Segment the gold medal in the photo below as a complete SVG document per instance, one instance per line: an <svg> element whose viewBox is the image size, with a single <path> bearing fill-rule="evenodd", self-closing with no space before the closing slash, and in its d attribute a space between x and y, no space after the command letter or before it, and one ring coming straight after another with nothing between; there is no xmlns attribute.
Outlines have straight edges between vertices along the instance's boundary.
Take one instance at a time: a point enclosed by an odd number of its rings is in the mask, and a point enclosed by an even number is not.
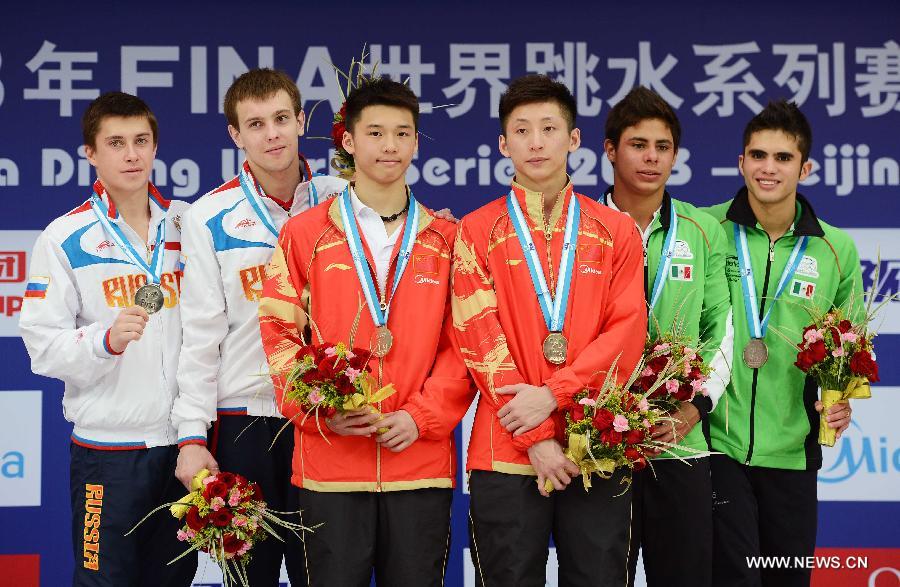
<svg viewBox="0 0 900 587"><path fill-rule="evenodd" d="M154 283L141 286L136 292L134 299L135 304L146 310L148 314L153 314L159 311L164 306L164 295L159 285Z"/></svg>
<svg viewBox="0 0 900 587"><path fill-rule="evenodd" d="M542 346L544 355L547 361L553 364L559 365L565 363L567 354L567 340L561 332L551 332L545 339Z"/></svg>
<svg viewBox="0 0 900 587"><path fill-rule="evenodd" d="M376 328L370 343L371 353L378 358L382 358L388 354L393 344L393 336L390 330L385 326L380 326Z"/></svg>
<svg viewBox="0 0 900 587"><path fill-rule="evenodd" d="M757 369L761 367L767 362L768 356L768 349L763 339L753 338L747 344L744 348L742 354L743 360L746 366L752 369Z"/></svg>

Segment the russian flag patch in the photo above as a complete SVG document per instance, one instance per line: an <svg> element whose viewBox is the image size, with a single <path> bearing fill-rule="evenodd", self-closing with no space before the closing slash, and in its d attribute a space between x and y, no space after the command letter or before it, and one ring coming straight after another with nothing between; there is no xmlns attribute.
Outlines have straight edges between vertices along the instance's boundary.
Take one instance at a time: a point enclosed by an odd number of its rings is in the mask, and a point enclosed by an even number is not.
<svg viewBox="0 0 900 587"><path fill-rule="evenodd" d="M29 298L36 299L45 299L51 278L44 276L31 276L26 286L24 297L27 299Z"/></svg>

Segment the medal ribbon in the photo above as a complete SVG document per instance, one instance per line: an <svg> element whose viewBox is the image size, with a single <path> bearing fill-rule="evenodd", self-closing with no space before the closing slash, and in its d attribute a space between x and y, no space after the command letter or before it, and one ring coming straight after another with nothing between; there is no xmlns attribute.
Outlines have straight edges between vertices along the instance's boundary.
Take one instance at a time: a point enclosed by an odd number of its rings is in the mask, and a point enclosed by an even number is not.
<svg viewBox="0 0 900 587"><path fill-rule="evenodd" d="M376 327L385 326L388 320L391 302L397 290L401 278L407 267L415 241L419 222L419 211L415 198L410 190L409 194L410 202L404 229L400 252L391 290L391 296L387 303L386 308L382 311L374 281L366 259L351 201L349 184L338 198L341 211L342 222L358 278L374 323Z"/></svg>
<svg viewBox="0 0 900 587"><path fill-rule="evenodd" d="M253 176L247 161L245 161L239 175L240 183L246 198L256 214L265 227L277 238L279 233L263 199L266 195L261 185L257 182ZM314 184L310 180L308 189L309 209L318 204L318 194Z"/></svg>
<svg viewBox="0 0 900 587"><path fill-rule="evenodd" d="M803 236L798 239L784 268L771 304L764 317L760 320L753 273L745 226L734 223L734 232L742 283L745 311L751 332L751 338L761 339L765 336L771 314L776 302L784 291L788 282L793 276L801 261L807 246L808 236Z"/></svg>
<svg viewBox="0 0 900 587"><path fill-rule="evenodd" d="M165 239L165 230L166 224L164 215L158 226L152 259L148 265L143 256L139 255L119 226L109 221L108 208L96 191L91 196L90 203L92 210L106 233L128 260L146 273L149 282L160 284L164 257Z"/></svg>
<svg viewBox="0 0 900 587"><path fill-rule="evenodd" d="M671 266L676 244L677 225L678 221L674 203L670 197L670 224L665 237L662 249L661 256L653 286L649 306L649 310L648 315L651 314L662 293ZM604 194L597 200L606 206L606 195Z"/></svg>
<svg viewBox="0 0 900 587"><path fill-rule="evenodd" d="M670 198L670 225L666 234L658 267L653 286L649 307L649 313L652 314L653 309L658 301L666 282L672 262L675 250L677 227L678 222L674 202Z"/></svg>
<svg viewBox="0 0 900 587"><path fill-rule="evenodd" d="M560 260L555 299L551 296L531 234L522 211L512 189L507 196L507 207L532 278L533 285L549 332L562 332L564 324L573 269L578 229L580 222L580 207L576 194L572 194L568 208L564 238Z"/></svg>

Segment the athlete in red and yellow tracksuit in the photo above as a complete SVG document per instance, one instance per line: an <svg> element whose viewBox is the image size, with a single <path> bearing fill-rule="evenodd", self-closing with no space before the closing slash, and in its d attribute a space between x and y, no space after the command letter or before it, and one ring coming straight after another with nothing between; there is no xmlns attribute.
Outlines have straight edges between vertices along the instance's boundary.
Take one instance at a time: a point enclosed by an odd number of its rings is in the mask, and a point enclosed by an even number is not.
<svg viewBox="0 0 900 587"><path fill-rule="evenodd" d="M471 381L452 341L449 304L450 260L456 225L436 218L419 205L419 225L408 266L393 295L388 325L394 336L393 348L381 359L373 357L369 363L381 386L392 383L398 391L380 404L382 413L404 410L413 417L420 437L399 454L381 447L372 437L336 435L312 416L304 420L304 408L284 398L284 375L301 343L300 335L311 317L324 342L347 342L361 304L362 309L354 346L366 348L376 328L367 309L341 219L341 209L337 198L289 221L283 229L265 281L260 306L261 333L271 369L280 411L295 424L295 441L292 482L300 488L305 524L325 523L306 539L310 584L357 584L359 573L371 573L371 567L404 568L391 575L397 580L416 580L431 571L422 567L436 563L441 576L449 535L449 507L455 479L455 449L452 432L472 400ZM392 283L402 238L396 239L387 283ZM375 267L371 251L363 244L370 269ZM388 515L390 523L378 519Z"/></svg>
<svg viewBox="0 0 900 587"><path fill-rule="evenodd" d="M641 241L630 219L574 192L570 182L559 195L548 219L544 218L543 195L513 183L512 189L528 224L547 283L556 283L570 197L580 198L580 224L564 329L569 346L565 363L557 366L545 360L541 347L549 332L540 310L528 266L503 197L466 216L459 226L454 255L452 308L456 337L463 357L481 392L469 446L467 468L470 472L472 550L476 555L477 571L485 584L528 584L543 577L551 531L558 550L561 579L584 585L584 572L591 574L590 584L624 583L631 494L614 497L622 491L618 475L609 481L597 482L588 494L578 481L547 499L539 495L527 448L540 441L562 436L563 421L559 410L533 430L514 438L500 423L496 411L512 395L496 395L497 388L518 383L549 387L562 411L574 405L571 397L606 373L618 357L618 379L626 379L641 357L646 330Z"/></svg>

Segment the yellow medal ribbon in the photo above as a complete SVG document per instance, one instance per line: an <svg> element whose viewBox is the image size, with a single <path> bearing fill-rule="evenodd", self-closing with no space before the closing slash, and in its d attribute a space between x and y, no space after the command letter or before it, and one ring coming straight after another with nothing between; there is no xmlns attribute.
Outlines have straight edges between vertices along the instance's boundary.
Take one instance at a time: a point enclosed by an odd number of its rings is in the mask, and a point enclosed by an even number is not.
<svg viewBox="0 0 900 587"><path fill-rule="evenodd" d="M170 507L170 512L175 518L180 519L185 515L194 504L195 498L202 492L203 486L202 480L211 475L209 469L202 469L192 478L191 485L191 491Z"/></svg>
<svg viewBox="0 0 900 587"><path fill-rule="evenodd" d="M591 474L596 473L603 479L610 479L616 467L616 461L610 458L594 459L588 452L588 434L569 434L565 456L578 466L582 474L583 485L587 492L591 486ZM544 484L545 491L549 493L555 490L552 483L548 478Z"/></svg>
<svg viewBox="0 0 900 587"><path fill-rule="evenodd" d="M836 439L836 429L829 427L827 421L827 414L829 409L838 402L850 399L866 399L871 398L871 391L869 383L867 379L862 377L854 377L849 382L847 386L843 391L839 390L822 390L821 400L823 404L823 408L820 417L820 423L818 439L819 444L825 446L834 446Z"/></svg>

